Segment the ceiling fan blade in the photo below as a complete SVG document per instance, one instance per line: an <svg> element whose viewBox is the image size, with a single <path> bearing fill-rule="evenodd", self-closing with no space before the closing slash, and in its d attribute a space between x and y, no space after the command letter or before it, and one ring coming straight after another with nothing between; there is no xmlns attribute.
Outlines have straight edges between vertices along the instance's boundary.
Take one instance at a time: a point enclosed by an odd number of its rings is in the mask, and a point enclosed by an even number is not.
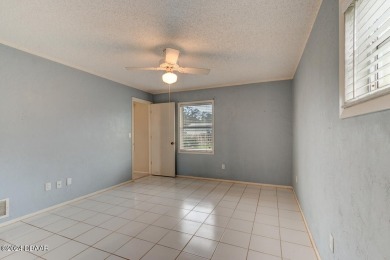
<svg viewBox="0 0 390 260"><path fill-rule="evenodd" d="M126 70L143 70L154 71L165 70L164 68L158 67L125 67Z"/></svg>
<svg viewBox="0 0 390 260"><path fill-rule="evenodd" d="M165 55L165 62L171 64L177 64L178 56L179 58L180 51L175 49L170 48L166 48L164 51Z"/></svg>
<svg viewBox="0 0 390 260"><path fill-rule="evenodd" d="M209 74L210 70L211 69L199 68L191 68L179 67L178 70L178 72L188 74L201 74L205 75Z"/></svg>

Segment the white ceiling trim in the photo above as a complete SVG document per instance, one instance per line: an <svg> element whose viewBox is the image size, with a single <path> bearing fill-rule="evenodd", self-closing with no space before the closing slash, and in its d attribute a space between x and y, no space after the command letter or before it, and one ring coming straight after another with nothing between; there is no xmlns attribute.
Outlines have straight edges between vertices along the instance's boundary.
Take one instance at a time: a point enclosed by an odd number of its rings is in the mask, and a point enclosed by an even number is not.
<svg viewBox="0 0 390 260"><path fill-rule="evenodd" d="M272 82L290 80L294 79L290 77L286 77L288 78L279 78L256 82L245 82L235 83L227 85L213 85L205 87L200 88L202 89L196 88L191 88L181 89L179 85L179 87L175 87L175 85L171 85L170 93L178 92L182 92L200 90L204 90L217 88L232 87L236 87L246 85L258 84ZM164 90L159 91L155 91L150 94L163 94L168 93L168 85L166 85L166 89L164 86Z"/></svg>
<svg viewBox="0 0 390 260"><path fill-rule="evenodd" d="M130 86L125 82L120 82L113 78L110 78L110 76L88 70L88 69L76 66L77 65L68 64L59 59L55 59L44 54L39 53L35 53L35 52L26 48L18 46L16 46L13 44L3 41L0 40L0 44L2 44L23 52L51 61L68 67L72 69L74 69L85 72L92 75L111 81L130 87L143 91L142 89L131 86Z"/></svg>

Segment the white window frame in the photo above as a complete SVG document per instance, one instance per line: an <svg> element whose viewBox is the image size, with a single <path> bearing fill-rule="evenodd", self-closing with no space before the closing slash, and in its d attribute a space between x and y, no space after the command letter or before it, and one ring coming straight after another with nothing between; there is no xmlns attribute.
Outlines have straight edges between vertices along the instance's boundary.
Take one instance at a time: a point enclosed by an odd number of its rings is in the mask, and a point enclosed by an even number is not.
<svg viewBox="0 0 390 260"><path fill-rule="evenodd" d="M200 101L182 102L178 103L178 124L178 130L179 134L178 136L179 140L178 149L178 153L189 154L205 154L214 155L215 147L215 125L214 123L215 119L214 110L215 112L214 105L214 100L202 100ZM202 150L204 151L197 151L187 150L181 149L181 140L182 136L181 129L182 120L181 109L180 110L181 105L190 105L203 104L206 103L211 103L212 107L212 150L210 151Z"/></svg>
<svg viewBox="0 0 390 260"><path fill-rule="evenodd" d="M339 114L340 118L347 118L355 116L362 115L374 112L390 109L390 91L385 89L384 91L380 91L371 95L369 95L355 101L350 102L347 106L345 100L345 41L344 37L345 27L345 19L344 14L345 12L354 0L339 0L339 101L340 107Z"/></svg>

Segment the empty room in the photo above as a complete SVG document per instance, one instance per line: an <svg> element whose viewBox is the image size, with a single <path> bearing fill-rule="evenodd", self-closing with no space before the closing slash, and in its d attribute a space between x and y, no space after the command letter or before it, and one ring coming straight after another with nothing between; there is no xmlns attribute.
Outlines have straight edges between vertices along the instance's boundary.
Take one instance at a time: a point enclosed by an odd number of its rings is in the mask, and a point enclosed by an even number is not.
<svg viewBox="0 0 390 260"><path fill-rule="evenodd" d="M151 260L329 260L390 260L390 0L217 0L213 1L183 0L52 1L0 0L0 259Z"/></svg>

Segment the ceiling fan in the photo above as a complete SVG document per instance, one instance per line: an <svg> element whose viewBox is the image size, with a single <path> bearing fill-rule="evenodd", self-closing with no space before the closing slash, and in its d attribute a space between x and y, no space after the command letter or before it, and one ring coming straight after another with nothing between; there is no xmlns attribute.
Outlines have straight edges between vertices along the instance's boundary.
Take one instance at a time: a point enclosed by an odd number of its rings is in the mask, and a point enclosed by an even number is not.
<svg viewBox="0 0 390 260"><path fill-rule="evenodd" d="M210 69L200 68L180 67L178 63L178 58L181 51L174 49L170 48L166 48L163 52L165 57L162 60L161 58L159 67L127 67L124 69L131 70L145 70L166 71L162 76L163 81L168 84L174 84L177 80L177 75L173 72L177 72L185 74L201 74L206 75L210 73Z"/></svg>

